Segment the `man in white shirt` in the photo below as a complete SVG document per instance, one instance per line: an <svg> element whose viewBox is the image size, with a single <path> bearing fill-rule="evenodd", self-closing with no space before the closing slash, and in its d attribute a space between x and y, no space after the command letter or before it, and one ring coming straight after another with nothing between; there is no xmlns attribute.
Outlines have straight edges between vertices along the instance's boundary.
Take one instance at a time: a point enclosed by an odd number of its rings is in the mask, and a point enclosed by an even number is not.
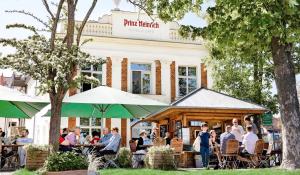
<svg viewBox="0 0 300 175"><path fill-rule="evenodd" d="M240 145L241 145L243 140L244 130L242 126L238 124L238 119L234 118L232 121L233 124L231 128L231 132L235 137L235 139L239 141Z"/></svg>
<svg viewBox="0 0 300 175"><path fill-rule="evenodd" d="M243 151L243 153L245 153L254 154L254 153L256 142L258 139L257 135L253 133L252 129L252 125L248 125L247 127L246 125L247 134L244 135L244 137L243 142L242 142L245 147Z"/></svg>

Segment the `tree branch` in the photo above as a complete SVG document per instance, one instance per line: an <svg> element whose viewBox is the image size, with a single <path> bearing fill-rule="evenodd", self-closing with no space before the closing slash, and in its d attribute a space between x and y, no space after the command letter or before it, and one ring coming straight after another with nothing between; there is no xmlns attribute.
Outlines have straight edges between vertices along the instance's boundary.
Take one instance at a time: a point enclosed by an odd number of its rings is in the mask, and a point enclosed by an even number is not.
<svg viewBox="0 0 300 175"><path fill-rule="evenodd" d="M56 15L53 21L53 24L51 30L50 46L51 50L54 50L54 45L56 34L57 27L59 20L60 15L62 8L63 4L65 0L60 0L59 4L58 5Z"/></svg>
<svg viewBox="0 0 300 175"><path fill-rule="evenodd" d="M75 6L74 4L75 10L78 2L78 0L75 0Z"/></svg>
<svg viewBox="0 0 300 175"><path fill-rule="evenodd" d="M82 34L83 29L91 14L93 10L97 3L97 0L93 0L93 2L85 17L80 26L77 33L76 42L76 43L78 47L80 43L80 39Z"/></svg>
<svg viewBox="0 0 300 175"><path fill-rule="evenodd" d="M136 1L134 0L127 0L127 1L135 6L136 6L142 10L150 17L153 22L154 20L154 18L152 16L153 14L149 12L145 6L144 7L143 3L134 2Z"/></svg>
<svg viewBox="0 0 300 175"><path fill-rule="evenodd" d="M50 15L52 19L53 21L55 17L51 11L48 4L47 0L42 0L44 5L46 9Z"/></svg>
<svg viewBox="0 0 300 175"><path fill-rule="evenodd" d="M33 18L48 28L51 28L49 25L38 17L29 12L27 12L23 10L7 10L4 12L11 13L18 13L23 14L29 16Z"/></svg>

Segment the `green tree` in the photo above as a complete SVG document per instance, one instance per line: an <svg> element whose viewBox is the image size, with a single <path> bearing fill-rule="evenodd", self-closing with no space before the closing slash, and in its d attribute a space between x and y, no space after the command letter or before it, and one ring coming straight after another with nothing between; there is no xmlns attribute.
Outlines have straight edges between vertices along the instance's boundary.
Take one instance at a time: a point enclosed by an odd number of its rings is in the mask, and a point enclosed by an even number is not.
<svg viewBox="0 0 300 175"><path fill-rule="evenodd" d="M211 49L211 57L207 58L206 62L212 71L212 77L214 80L213 88L218 91L224 92L237 98L243 99L249 101L266 106L274 113L278 113L277 104L277 99L275 95L273 95L271 91L272 87L273 75L271 71L273 67L268 61L265 54L261 53L252 53L247 60L245 56L242 58L238 56L229 54L229 52L222 52L216 48Z"/></svg>
<svg viewBox="0 0 300 175"><path fill-rule="evenodd" d="M200 28L193 26L187 26L182 29L186 36L190 34L194 37L200 36L215 43L218 47L231 52L240 52L240 48L248 48L243 51L247 56L252 52L258 52L267 53L271 55L274 66L274 76L278 91L278 100L283 127L282 131L283 139L283 158L281 167L291 169L300 167L300 117L299 102L297 96L295 74L295 66L293 61L292 51L299 39L300 31L300 0L258 0L254 1L244 0L215 0L215 5L207 9L208 27ZM183 18L187 13L192 12L199 14L203 0L141 0L137 1L127 0L138 6L149 14L157 13L159 18L165 21L172 21Z"/></svg>
<svg viewBox="0 0 300 175"><path fill-rule="evenodd" d="M83 29L98 0L93 0L91 5L84 18L83 22L79 25L75 27L75 13L78 0L59 0L57 4L54 4L56 11L52 12L47 0L42 0L44 7L47 11L50 22L45 22L33 14L25 11L12 10L6 12L17 13L27 15L32 17L42 24L45 28L41 30L51 33L49 38L41 34L35 27L22 24L18 24L8 25L7 28L20 28L30 30L34 34L23 40L11 39L0 39L0 44L7 46L11 46L17 49L15 53L4 56L0 58L0 66L4 68L12 68L12 69L30 76L34 79L39 81L40 84L39 89L44 93L49 93L49 95L51 106L51 114L49 136L49 144L53 145L55 150L58 151L61 121L61 113L62 101L68 90L78 86L82 80L83 81L98 83L94 78L88 77L76 76L76 73L79 66L84 66L94 64L102 64L102 60L95 58L80 50L80 45L84 43L80 41ZM66 35L62 38L57 36L57 27L59 22L64 20L66 21L67 30ZM75 28L76 27L77 31L75 34Z"/></svg>

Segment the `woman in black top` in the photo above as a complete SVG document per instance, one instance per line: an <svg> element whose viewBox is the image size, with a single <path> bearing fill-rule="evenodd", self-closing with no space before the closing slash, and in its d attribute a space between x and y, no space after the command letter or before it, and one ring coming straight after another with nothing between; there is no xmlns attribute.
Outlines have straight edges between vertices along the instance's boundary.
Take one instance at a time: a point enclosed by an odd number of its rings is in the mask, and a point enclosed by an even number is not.
<svg viewBox="0 0 300 175"><path fill-rule="evenodd" d="M144 146L144 140L147 136L146 131L144 130L140 132L140 137L139 137L136 150L144 150L147 148L142 146L143 144Z"/></svg>
<svg viewBox="0 0 300 175"><path fill-rule="evenodd" d="M165 141L166 139L166 145L170 145L171 140L170 135L170 133L168 132L166 132Z"/></svg>

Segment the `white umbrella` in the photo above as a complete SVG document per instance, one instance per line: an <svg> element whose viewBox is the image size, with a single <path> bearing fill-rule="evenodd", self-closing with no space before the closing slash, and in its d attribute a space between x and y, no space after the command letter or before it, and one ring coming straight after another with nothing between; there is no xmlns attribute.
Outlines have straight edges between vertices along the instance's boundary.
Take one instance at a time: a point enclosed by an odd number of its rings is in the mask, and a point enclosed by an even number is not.
<svg viewBox="0 0 300 175"><path fill-rule="evenodd" d="M122 91L121 90L104 86L100 86L90 90L67 97L63 101L62 112L62 116L65 117L73 116L80 117L110 118L139 118L144 117L165 107L169 105L167 104L138 95ZM48 113L49 116L49 110Z"/></svg>

